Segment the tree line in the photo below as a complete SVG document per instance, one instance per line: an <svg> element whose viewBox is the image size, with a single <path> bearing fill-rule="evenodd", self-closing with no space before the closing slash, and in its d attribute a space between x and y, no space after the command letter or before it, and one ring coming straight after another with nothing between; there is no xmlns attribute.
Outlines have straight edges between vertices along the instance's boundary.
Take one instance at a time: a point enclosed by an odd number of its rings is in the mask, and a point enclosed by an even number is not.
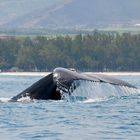
<svg viewBox="0 0 140 140"><path fill-rule="evenodd" d="M83 71L140 71L140 34L123 33L123 34L107 32L107 33L96 31L91 34L84 35L80 34L75 36L68 36L70 35L63 36L49 37L45 36L27 37L8 37L0 38L0 69L3 71L8 71L15 67L19 70L28 71L50 71L56 67L60 67L73 68Z"/></svg>

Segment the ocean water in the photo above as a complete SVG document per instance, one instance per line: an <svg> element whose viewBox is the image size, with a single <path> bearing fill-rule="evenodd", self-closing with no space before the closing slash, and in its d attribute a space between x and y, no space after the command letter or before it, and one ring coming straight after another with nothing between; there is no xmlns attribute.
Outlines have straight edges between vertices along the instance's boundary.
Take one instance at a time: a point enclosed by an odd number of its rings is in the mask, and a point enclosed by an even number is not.
<svg viewBox="0 0 140 140"><path fill-rule="evenodd" d="M0 78L0 140L50 140L85 140L98 139L105 140L103 139L120 140L140 140L140 93L131 94L125 95L127 94L118 94L111 96L96 96L96 98L93 96L87 96L90 98L81 101L77 100L71 101L67 100L55 101L38 101L36 100L32 101L28 100L17 102L7 102L8 99L26 88L36 81L42 77L40 76L7 76L1 75ZM140 76L118 76L119 79L122 79L140 88ZM86 86L80 89L81 93L91 94L90 88L85 90ZM112 89L108 89L104 90L104 93L108 92L112 92ZM99 87L94 89L100 91ZM130 89L131 93L133 91ZM126 90L129 91L129 89Z"/></svg>

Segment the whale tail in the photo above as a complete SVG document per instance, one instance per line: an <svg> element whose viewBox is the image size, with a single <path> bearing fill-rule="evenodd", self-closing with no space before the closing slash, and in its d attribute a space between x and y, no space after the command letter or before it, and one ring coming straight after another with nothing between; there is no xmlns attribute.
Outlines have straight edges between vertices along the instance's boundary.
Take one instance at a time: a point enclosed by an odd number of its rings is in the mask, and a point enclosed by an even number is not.
<svg viewBox="0 0 140 140"><path fill-rule="evenodd" d="M71 95L76 88L80 86L81 83L77 81L87 81L97 83L107 83L116 86L126 87L131 88L137 89L138 88L124 81L120 80L117 79L110 76L103 75L99 74L92 74L80 73L63 68L55 68L53 72L41 79L26 89L16 96L15 95L12 99L11 97L11 101L18 101L16 100L23 98L21 97L25 97L29 96L32 99L46 100L50 99L51 100L58 100L63 99L63 95L66 94L67 95ZM95 84L89 84L92 86L97 85ZM93 88L91 87L90 87L91 89ZM95 90L94 93L96 93ZM95 89L96 91L96 88ZM62 93L63 91L63 94Z"/></svg>
<svg viewBox="0 0 140 140"><path fill-rule="evenodd" d="M32 85L28 88L26 89L16 96L15 96L10 100L12 101L16 101L21 98L24 97L28 96L32 99L36 99L45 100L50 99L55 100L59 100L61 99L60 95L61 94L57 92L56 89L56 85L53 80L53 75L52 73L47 76L41 79Z"/></svg>

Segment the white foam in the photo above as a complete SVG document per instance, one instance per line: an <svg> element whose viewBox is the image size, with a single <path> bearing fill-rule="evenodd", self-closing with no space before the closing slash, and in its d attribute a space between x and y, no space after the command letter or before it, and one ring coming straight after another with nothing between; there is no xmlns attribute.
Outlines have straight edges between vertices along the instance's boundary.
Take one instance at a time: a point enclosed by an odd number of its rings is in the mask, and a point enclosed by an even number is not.
<svg viewBox="0 0 140 140"><path fill-rule="evenodd" d="M88 99L82 102L86 103L90 103L97 102L106 101L108 99L104 98L97 98L93 99Z"/></svg>
<svg viewBox="0 0 140 140"><path fill-rule="evenodd" d="M19 102L31 102L31 98L28 96L24 97L23 97L17 100Z"/></svg>
<svg viewBox="0 0 140 140"><path fill-rule="evenodd" d="M11 98L2 98L4 97L0 98L0 102L5 103L5 102L9 102Z"/></svg>

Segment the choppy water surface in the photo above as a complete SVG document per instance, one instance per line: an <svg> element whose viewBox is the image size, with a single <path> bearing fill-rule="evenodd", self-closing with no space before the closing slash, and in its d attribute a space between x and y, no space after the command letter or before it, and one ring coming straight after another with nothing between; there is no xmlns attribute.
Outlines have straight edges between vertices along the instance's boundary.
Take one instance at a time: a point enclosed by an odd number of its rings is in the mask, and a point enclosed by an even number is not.
<svg viewBox="0 0 140 140"><path fill-rule="evenodd" d="M135 94L124 96L113 96L104 98L103 96L96 96L96 100L90 95L88 100L80 101L44 101L14 102L14 103L5 101L9 98L17 94L24 89L42 77L36 76L0 76L0 132L0 139L11 140L11 139L16 140L29 140L34 139L38 140L42 139L47 140L45 139L63 140L67 139L71 140L74 139L78 140L103 139L131 139L140 139L140 94ZM119 76L118 78L125 80L138 87L140 87L140 76ZM84 89L81 90L84 91Z"/></svg>

